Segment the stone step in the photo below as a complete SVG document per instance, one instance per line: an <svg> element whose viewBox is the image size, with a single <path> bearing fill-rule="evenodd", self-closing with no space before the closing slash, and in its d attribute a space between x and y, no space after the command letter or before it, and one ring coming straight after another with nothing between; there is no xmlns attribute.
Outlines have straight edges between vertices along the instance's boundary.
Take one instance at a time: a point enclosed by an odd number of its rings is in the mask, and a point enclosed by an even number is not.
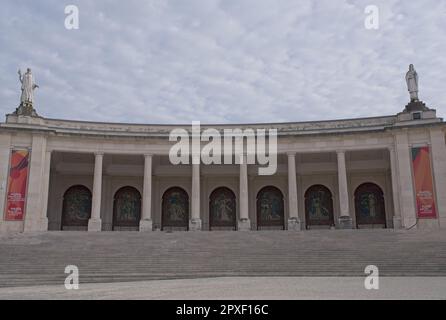
<svg viewBox="0 0 446 320"><path fill-rule="evenodd" d="M400 230L379 229L375 230L316 230L301 232L274 231L246 232L221 231L215 232L143 232L54 232L0 236L0 287L51 284L63 284L65 278L64 269L66 265L73 264L79 266L81 283L88 283L224 276L364 276L364 266L371 264L379 266L381 275L398 276L446 276L446 231Z"/></svg>

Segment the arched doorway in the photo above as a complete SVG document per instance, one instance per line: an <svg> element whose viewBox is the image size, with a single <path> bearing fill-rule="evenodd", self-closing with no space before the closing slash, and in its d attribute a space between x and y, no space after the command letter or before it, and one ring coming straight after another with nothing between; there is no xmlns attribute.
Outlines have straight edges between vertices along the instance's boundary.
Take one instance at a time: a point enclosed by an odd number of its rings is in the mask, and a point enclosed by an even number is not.
<svg viewBox="0 0 446 320"><path fill-rule="evenodd" d="M236 197L234 193L228 188L224 187L219 187L212 192L209 199L209 216L210 230L223 229L229 229L236 230Z"/></svg>
<svg viewBox="0 0 446 320"><path fill-rule="evenodd" d="M278 229L276 228L284 229L284 208L283 195L281 191L277 188L273 186L268 186L263 188L258 192L257 197L257 229Z"/></svg>
<svg viewBox="0 0 446 320"><path fill-rule="evenodd" d="M139 230L139 224L141 217L141 196L138 190L133 187L127 186L121 188L116 192L114 197L113 214L113 230Z"/></svg>
<svg viewBox="0 0 446 320"><path fill-rule="evenodd" d="M354 194L355 200L355 207L356 223L358 228L362 225L366 225L371 226L375 225L379 226L386 227L385 205L384 201L383 192L381 188L377 185L373 183L363 183L356 189Z"/></svg>
<svg viewBox="0 0 446 320"><path fill-rule="evenodd" d="M331 191L326 187L322 185L312 185L305 193L305 206L306 228L311 228L311 226L334 226L333 204L332 195Z"/></svg>
<svg viewBox="0 0 446 320"><path fill-rule="evenodd" d="M166 191L163 195L162 202L162 230L169 229L178 229L187 230L189 221L189 197L186 191L179 187L172 187Z"/></svg>
<svg viewBox="0 0 446 320"><path fill-rule="evenodd" d="M92 195L89 189L82 185L75 185L66 190L63 196L62 219L61 230L86 230L88 227L88 222L91 216L92 199Z"/></svg>

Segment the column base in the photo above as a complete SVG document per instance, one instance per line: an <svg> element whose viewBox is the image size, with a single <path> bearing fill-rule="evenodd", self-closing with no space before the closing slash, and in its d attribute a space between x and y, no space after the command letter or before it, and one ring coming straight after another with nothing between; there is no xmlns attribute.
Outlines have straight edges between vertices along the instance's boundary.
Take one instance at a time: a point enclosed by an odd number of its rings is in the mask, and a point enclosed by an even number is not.
<svg viewBox="0 0 446 320"><path fill-rule="evenodd" d="M202 229L202 223L201 219L193 219L189 220L189 230L192 231L201 231Z"/></svg>
<svg viewBox="0 0 446 320"><path fill-rule="evenodd" d="M446 217L439 217L439 221L440 229L446 229Z"/></svg>
<svg viewBox="0 0 446 320"><path fill-rule="evenodd" d="M144 232L153 231L153 225L152 220L140 220L139 229L140 232Z"/></svg>
<svg viewBox="0 0 446 320"><path fill-rule="evenodd" d="M240 219L238 222L238 227L237 225L239 231L250 231L251 229L251 224L249 219Z"/></svg>
<svg viewBox="0 0 446 320"><path fill-rule="evenodd" d="M338 220L339 225L338 226L339 229L352 229L353 227L352 218L349 216L340 216Z"/></svg>
<svg viewBox="0 0 446 320"><path fill-rule="evenodd" d="M393 217L393 228L395 229L399 229L403 228L401 217Z"/></svg>
<svg viewBox="0 0 446 320"><path fill-rule="evenodd" d="M48 220L47 218L42 218L44 219L33 220L29 220L27 222L25 218L24 228L24 232L39 232L48 231Z"/></svg>
<svg viewBox="0 0 446 320"><path fill-rule="evenodd" d="M49 222L47 217L40 219L39 224L41 232L42 231L47 231L49 230L48 227Z"/></svg>
<svg viewBox="0 0 446 320"><path fill-rule="evenodd" d="M288 218L287 230L292 231L301 231L301 224L298 218L290 218L289 220Z"/></svg>
<svg viewBox="0 0 446 320"><path fill-rule="evenodd" d="M88 231L94 232L98 232L102 230L102 223L101 219L90 219L88 222Z"/></svg>

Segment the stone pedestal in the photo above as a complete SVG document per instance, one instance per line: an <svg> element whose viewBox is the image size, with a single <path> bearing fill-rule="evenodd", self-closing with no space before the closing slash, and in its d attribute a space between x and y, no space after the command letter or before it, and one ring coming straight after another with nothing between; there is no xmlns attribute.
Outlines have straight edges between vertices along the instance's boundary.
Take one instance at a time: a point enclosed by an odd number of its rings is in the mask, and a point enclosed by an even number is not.
<svg viewBox="0 0 446 320"><path fill-rule="evenodd" d="M289 218L288 221L287 230L292 231L301 231L301 224L299 220L300 219L294 218Z"/></svg>
<svg viewBox="0 0 446 320"><path fill-rule="evenodd" d="M18 108L17 107L14 113L16 115L21 115L34 117L38 117L38 115L36 111L33 107L32 103L21 103Z"/></svg>
<svg viewBox="0 0 446 320"><path fill-rule="evenodd" d="M251 229L251 225L250 220L245 218L246 219L240 219L238 222L238 230L241 231L250 231Z"/></svg>
<svg viewBox="0 0 446 320"><path fill-rule="evenodd" d="M338 220L338 228L341 229L352 229L353 227L352 218L349 216L340 216Z"/></svg>
<svg viewBox="0 0 446 320"><path fill-rule="evenodd" d="M97 232L101 231L102 229L102 223L101 219L90 219L88 223L88 231Z"/></svg>
<svg viewBox="0 0 446 320"><path fill-rule="evenodd" d="M406 112L421 111L425 111L429 110L426 106L424 102L417 100L412 100L405 106L405 110Z"/></svg>
<svg viewBox="0 0 446 320"><path fill-rule="evenodd" d="M197 218L196 218L189 220L189 231L201 231L202 229L202 223L201 219Z"/></svg>
<svg viewBox="0 0 446 320"><path fill-rule="evenodd" d="M152 220L140 220L139 231L144 232L152 231L153 229L153 224Z"/></svg>

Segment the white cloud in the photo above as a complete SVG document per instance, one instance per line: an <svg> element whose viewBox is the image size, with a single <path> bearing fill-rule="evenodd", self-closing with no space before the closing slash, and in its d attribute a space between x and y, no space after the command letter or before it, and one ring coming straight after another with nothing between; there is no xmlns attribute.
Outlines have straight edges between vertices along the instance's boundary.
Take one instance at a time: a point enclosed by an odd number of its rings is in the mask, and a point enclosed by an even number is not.
<svg viewBox="0 0 446 320"><path fill-rule="evenodd" d="M36 95L38 112L47 117L118 122L181 123L197 120L204 122L262 122L316 120L394 114L402 110L408 99L404 76L409 63L414 63L420 78L420 97L442 115L442 104L446 99L443 85L446 81L445 62L441 54L446 51L446 2L434 0L420 2L394 1L374 1L381 11L380 30L364 29L364 9L370 1L221 0L133 1L120 2L98 1L72 1L80 10L80 30L64 29L64 4L56 0L18 2L2 1L0 16L0 113L9 113L17 106L19 97L17 68L31 67L40 86Z"/></svg>

